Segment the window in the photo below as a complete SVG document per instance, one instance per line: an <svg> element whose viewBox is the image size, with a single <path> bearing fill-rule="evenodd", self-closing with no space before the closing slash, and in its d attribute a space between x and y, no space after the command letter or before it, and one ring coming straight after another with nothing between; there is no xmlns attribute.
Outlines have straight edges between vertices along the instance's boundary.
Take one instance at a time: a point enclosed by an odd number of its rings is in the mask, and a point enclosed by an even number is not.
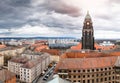
<svg viewBox="0 0 120 83"><path fill-rule="evenodd" d="M96 74L98 78L99 75L100 74Z"/></svg>
<svg viewBox="0 0 120 83"><path fill-rule="evenodd" d="M96 71L99 71L99 69L96 69Z"/></svg>
<svg viewBox="0 0 120 83"><path fill-rule="evenodd" d="M100 70L103 71L103 69Z"/></svg>
<svg viewBox="0 0 120 83"><path fill-rule="evenodd" d="M107 68L104 69L107 70Z"/></svg>
<svg viewBox="0 0 120 83"><path fill-rule="evenodd" d="M90 75L87 76L90 77Z"/></svg>
<svg viewBox="0 0 120 83"><path fill-rule="evenodd" d="M71 78L71 76L68 77Z"/></svg>
<svg viewBox="0 0 120 83"><path fill-rule="evenodd" d="M111 80L111 77L109 77L109 80Z"/></svg>
<svg viewBox="0 0 120 83"><path fill-rule="evenodd" d="M103 76L103 74L100 75Z"/></svg>
<svg viewBox="0 0 120 83"><path fill-rule="evenodd" d="M107 78L105 78L105 81L107 81Z"/></svg>
<svg viewBox="0 0 120 83"><path fill-rule="evenodd" d="M83 83L85 83L85 80L83 80Z"/></svg>
<svg viewBox="0 0 120 83"><path fill-rule="evenodd" d="M103 82L103 78L101 78L101 82Z"/></svg>
<svg viewBox="0 0 120 83"><path fill-rule="evenodd" d="M85 75L83 75L83 78L85 78Z"/></svg>
<svg viewBox="0 0 120 83"><path fill-rule="evenodd" d="M73 81L76 82L76 80Z"/></svg>
<svg viewBox="0 0 120 83"><path fill-rule="evenodd" d="M111 69L110 67L109 70Z"/></svg>
<svg viewBox="0 0 120 83"><path fill-rule="evenodd" d="M90 72L90 70L86 70L89 72Z"/></svg>
<svg viewBox="0 0 120 83"><path fill-rule="evenodd" d="M104 74L107 75L107 73Z"/></svg>
<svg viewBox="0 0 120 83"><path fill-rule="evenodd" d="M90 81L89 79L87 83L90 83Z"/></svg>
<svg viewBox="0 0 120 83"><path fill-rule="evenodd" d="M114 75L113 78L114 80Z"/></svg>
<svg viewBox="0 0 120 83"><path fill-rule="evenodd" d="M96 82L98 82L98 78L97 77Z"/></svg>
<svg viewBox="0 0 120 83"><path fill-rule="evenodd" d="M76 76L73 77L76 78Z"/></svg>
<svg viewBox="0 0 120 83"><path fill-rule="evenodd" d="M77 71L80 72L80 70Z"/></svg>
<svg viewBox="0 0 120 83"><path fill-rule="evenodd" d="M92 69L92 72L94 72L94 69Z"/></svg>
<svg viewBox="0 0 120 83"><path fill-rule="evenodd" d="M76 70L73 71L76 72Z"/></svg>
<svg viewBox="0 0 120 83"><path fill-rule="evenodd" d="M82 71L85 72L85 70Z"/></svg>
<svg viewBox="0 0 120 83"><path fill-rule="evenodd" d="M60 69L59 72L62 72Z"/></svg>

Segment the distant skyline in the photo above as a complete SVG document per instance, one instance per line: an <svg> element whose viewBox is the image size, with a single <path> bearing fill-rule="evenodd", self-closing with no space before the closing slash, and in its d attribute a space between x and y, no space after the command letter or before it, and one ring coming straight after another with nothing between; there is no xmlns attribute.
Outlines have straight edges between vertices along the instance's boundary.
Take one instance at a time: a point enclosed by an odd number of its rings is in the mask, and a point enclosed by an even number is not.
<svg viewBox="0 0 120 83"><path fill-rule="evenodd" d="M0 37L34 37L38 36L49 37L72 37L79 38L81 39L83 24L84 19L87 12L89 9L89 12L92 18L94 30L94 33L95 39L120 39L120 0L89 0L91 1L85 0L0 0Z"/></svg>

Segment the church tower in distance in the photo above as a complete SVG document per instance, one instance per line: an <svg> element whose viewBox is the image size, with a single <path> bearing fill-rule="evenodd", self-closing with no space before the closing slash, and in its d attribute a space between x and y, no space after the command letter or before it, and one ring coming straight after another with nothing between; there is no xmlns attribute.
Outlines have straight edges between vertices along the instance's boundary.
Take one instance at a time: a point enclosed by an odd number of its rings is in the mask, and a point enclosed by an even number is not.
<svg viewBox="0 0 120 83"><path fill-rule="evenodd" d="M82 42L82 49L87 49L94 50L94 32L92 24L92 20L88 11L87 14L85 18L82 32L82 40L81 38Z"/></svg>

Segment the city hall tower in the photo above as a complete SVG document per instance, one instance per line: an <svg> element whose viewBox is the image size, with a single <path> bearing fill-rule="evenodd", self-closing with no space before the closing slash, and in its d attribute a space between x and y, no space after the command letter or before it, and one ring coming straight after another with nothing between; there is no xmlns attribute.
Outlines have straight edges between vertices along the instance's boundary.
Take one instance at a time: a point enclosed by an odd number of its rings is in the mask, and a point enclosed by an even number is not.
<svg viewBox="0 0 120 83"><path fill-rule="evenodd" d="M82 32L82 39L81 37L82 43L82 49L87 49L94 50L94 33L92 20L90 15L88 11L87 14L85 18L83 27Z"/></svg>

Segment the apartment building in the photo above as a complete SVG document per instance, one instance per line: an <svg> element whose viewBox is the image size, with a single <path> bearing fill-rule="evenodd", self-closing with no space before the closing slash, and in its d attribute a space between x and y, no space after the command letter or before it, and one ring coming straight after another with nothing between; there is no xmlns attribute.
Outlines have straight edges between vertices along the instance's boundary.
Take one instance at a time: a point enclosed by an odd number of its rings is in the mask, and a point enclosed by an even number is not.
<svg viewBox="0 0 120 83"><path fill-rule="evenodd" d="M102 82L107 83L115 83L116 79L115 81L115 75L114 64L115 62L117 57L101 57L97 58L84 58L64 59L59 62L57 66L57 73L61 78L70 80L71 82L76 83L104 83Z"/></svg>
<svg viewBox="0 0 120 83"><path fill-rule="evenodd" d="M16 56L16 55L21 53L27 48L25 47L7 47L3 49L0 49L0 54L3 55Z"/></svg>
<svg viewBox="0 0 120 83"><path fill-rule="evenodd" d="M51 61L50 59L50 55L46 53L33 54L32 52L32 54L28 53L29 54L25 53L27 54L22 54L21 56L12 58L9 62L8 60L8 70L9 70L14 73L16 74L17 78L18 78L22 81L20 82L25 82L30 83L38 76L47 68Z"/></svg>
<svg viewBox="0 0 120 83"><path fill-rule="evenodd" d="M10 60L8 62L8 70L16 74L17 78L20 78L20 67L25 64L25 63L29 61L29 59L28 58L19 56L20 57L14 57Z"/></svg>
<svg viewBox="0 0 120 83"><path fill-rule="evenodd" d="M20 79L23 83L24 82L30 83L44 71L50 63L50 56L48 54L43 54L45 55L41 55L39 58L35 59L32 60L27 62L27 63L20 67Z"/></svg>

